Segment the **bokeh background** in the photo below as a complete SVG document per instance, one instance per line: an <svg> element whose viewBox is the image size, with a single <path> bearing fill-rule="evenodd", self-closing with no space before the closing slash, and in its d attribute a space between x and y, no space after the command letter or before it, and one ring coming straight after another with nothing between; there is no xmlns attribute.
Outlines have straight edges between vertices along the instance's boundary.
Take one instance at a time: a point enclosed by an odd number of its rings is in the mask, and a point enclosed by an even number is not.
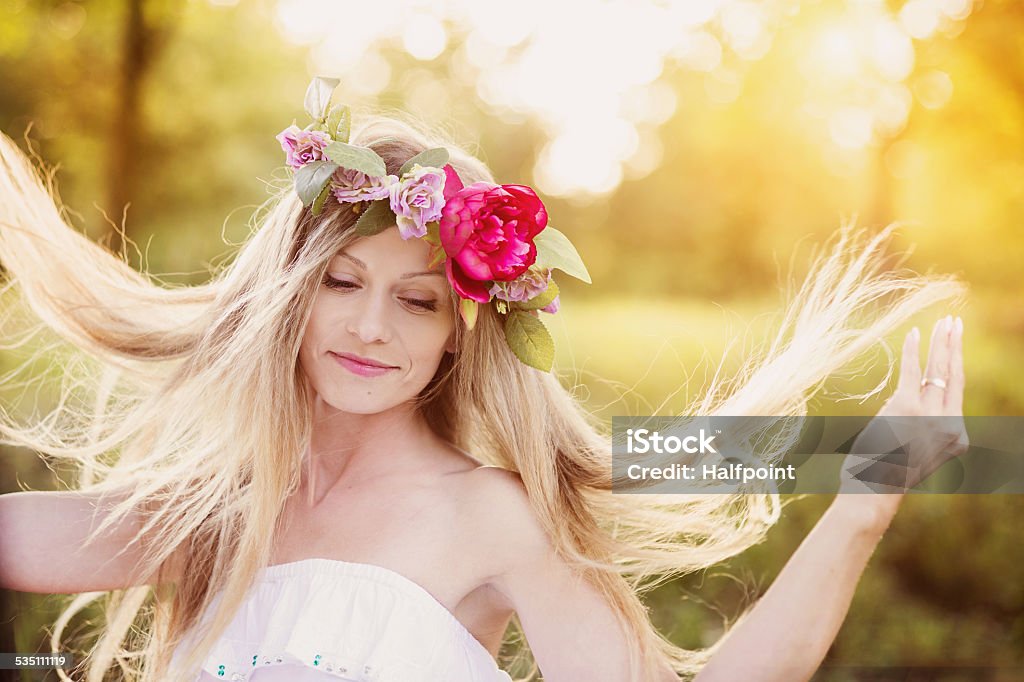
<svg viewBox="0 0 1024 682"><path fill-rule="evenodd" d="M60 194L76 226L170 283L197 283L249 233L248 221L284 160L274 135L294 119L303 122L302 96L311 74L340 77L335 99L354 106L403 108L444 127L490 165L500 180L536 186L557 226L575 241L594 278L591 287L563 277L562 312L546 319L556 337L559 368L598 415L676 413L697 393L724 354L726 369L763 343L784 300L780 285L805 273L810 254L848 220L872 230L896 220L904 223L892 249L911 250L908 268L959 274L972 288L963 314L968 382L964 411L976 415L1021 415L1024 408L1024 5L1020 0L687 0L438 1L190 0L4 0L0 5L0 129L26 146L25 134L56 174ZM1015 495L910 497L873 557L819 679L855 679L840 666L874 666L882 676L913 665L928 679L1024 679L1024 629L1024 501ZM813 496L793 502L764 544L713 570L670 583L650 595L651 615L673 641L690 647L711 643L742 604L763 592L830 502ZM56 611L57 597L5 592L0 651L35 651ZM886 373L877 365L833 383L812 404L816 414L873 414L887 393L863 402L836 398L876 384ZM8 448L0 452L1 491L58 486L53 473L33 454ZM926 331L948 310L935 310L915 321ZM970 666L1002 667L1002 671L968 672ZM113 224L124 224L125 245Z"/></svg>

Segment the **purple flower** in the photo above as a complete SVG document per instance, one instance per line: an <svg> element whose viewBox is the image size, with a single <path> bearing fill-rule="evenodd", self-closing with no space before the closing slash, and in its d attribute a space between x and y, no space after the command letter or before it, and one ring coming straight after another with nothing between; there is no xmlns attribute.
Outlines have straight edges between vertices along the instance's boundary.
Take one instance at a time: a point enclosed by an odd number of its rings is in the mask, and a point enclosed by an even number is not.
<svg viewBox="0 0 1024 682"><path fill-rule="evenodd" d="M291 125L276 136L286 154L286 162L292 169L297 169L310 162L324 159L323 148L331 142L330 136L325 132L313 130L307 131L301 130L296 125Z"/></svg>
<svg viewBox="0 0 1024 682"><path fill-rule="evenodd" d="M529 300L541 294L548 288L551 278L551 269L545 269L541 271L531 268L515 279L508 282L494 282L489 291L490 296L503 300L521 302Z"/></svg>
<svg viewBox="0 0 1024 682"><path fill-rule="evenodd" d="M559 306L559 301L560 295L556 295L554 299L546 306L542 307L540 310L547 313L553 314L558 312Z"/></svg>
<svg viewBox="0 0 1024 682"><path fill-rule="evenodd" d="M339 167L332 176L332 192L338 201L344 203L352 203L364 201L373 201L389 196L389 187L397 182L397 177L393 175L379 177L371 176L359 171Z"/></svg>
<svg viewBox="0 0 1024 682"><path fill-rule="evenodd" d="M443 191L446 177L443 170L431 167L424 167L416 164L411 171L407 172L398 183L392 184L390 188L390 205L396 216L398 229L403 239L409 239L413 237L423 237L427 231L427 223L439 219L445 202Z"/></svg>

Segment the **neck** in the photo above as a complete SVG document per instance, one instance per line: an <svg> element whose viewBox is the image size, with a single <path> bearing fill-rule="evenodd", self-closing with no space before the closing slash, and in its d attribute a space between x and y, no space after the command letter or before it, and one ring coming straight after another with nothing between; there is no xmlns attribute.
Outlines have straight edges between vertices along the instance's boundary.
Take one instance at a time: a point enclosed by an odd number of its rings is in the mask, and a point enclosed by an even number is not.
<svg viewBox="0 0 1024 682"><path fill-rule="evenodd" d="M313 421L308 464L303 479L311 474L312 482L309 493L315 500L319 500L343 478L353 481L373 477L396 468L414 466L424 451L424 444L437 438L413 403L404 403L381 413L361 414L338 411L315 396Z"/></svg>

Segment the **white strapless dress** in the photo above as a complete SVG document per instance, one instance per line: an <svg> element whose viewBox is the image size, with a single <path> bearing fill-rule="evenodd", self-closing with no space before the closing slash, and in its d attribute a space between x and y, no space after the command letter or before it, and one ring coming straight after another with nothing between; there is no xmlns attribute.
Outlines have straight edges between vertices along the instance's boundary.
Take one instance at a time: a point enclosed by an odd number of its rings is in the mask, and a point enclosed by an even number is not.
<svg viewBox="0 0 1024 682"><path fill-rule="evenodd" d="M270 682L512 682L509 674L499 669L493 657L453 614L420 585L392 570L374 565L319 558L312 558L264 568L231 623L198 672L194 682L210 682L216 680ZM176 664L190 640L186 639L173 655ZM204 623L220 600L219 593L200 622Z"/></svg>

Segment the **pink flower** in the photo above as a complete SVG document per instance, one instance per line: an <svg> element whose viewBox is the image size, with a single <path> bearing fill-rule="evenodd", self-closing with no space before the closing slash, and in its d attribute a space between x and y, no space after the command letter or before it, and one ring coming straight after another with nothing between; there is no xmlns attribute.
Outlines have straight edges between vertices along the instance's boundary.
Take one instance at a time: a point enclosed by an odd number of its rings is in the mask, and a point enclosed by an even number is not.
<svg viewBox="0 0 1024 682"><path fill-rule="evenodd" d="M536 261L536 247L532 239L547 226L547 213L543 204L531 188L520 185L494 185L484 182L478 182L465 187L448 199L442 211L439 234L443 249L447 255L446 268L449 281L461 297L484 303L490 301L490 281L510 282L525 272Z"/></svg>
<svg viewBox="0 0 1024 682"><path fill-rule="evenodd" d="M441 210L445 203L444 191L446 174L437 168L419 166L415 164L412 170L403 175L400 181L390 186L390 205L396 216L398 229L403 239L409 239L413 237L423 237L427 231L426 224L440 218Z"/></svg>
<svg viewBox="0 0 1024 682"><path fill-rule="evenodd" d="M308 131L301 130L296 125L291 125L276 136L286 154L286 162L292 169L297 169L310 162L324 159L323 148L331 142L330 136L326 132L312 130Z"/></svg>
<svg viewBox="0 0 1024 682"><path fill-rule="evenodd" d="M364 201L372 201L384 198L388 196L392 185L397 182L397 176L389 175L380 177L370 176L360 171L343 168L338 168L331 177L331 191L338 201L344 203L352 203Z"/></svg>
<svg viewBox="0 0 1024 682"><path fill-rule="evenodd" d="M522 275L511 282L503 283L494 283L489 290L489 295L502 300L521 302L529 300L541 294L548 288L551 278L551 271L547 269L540 271L531 268Z"/></svg>

